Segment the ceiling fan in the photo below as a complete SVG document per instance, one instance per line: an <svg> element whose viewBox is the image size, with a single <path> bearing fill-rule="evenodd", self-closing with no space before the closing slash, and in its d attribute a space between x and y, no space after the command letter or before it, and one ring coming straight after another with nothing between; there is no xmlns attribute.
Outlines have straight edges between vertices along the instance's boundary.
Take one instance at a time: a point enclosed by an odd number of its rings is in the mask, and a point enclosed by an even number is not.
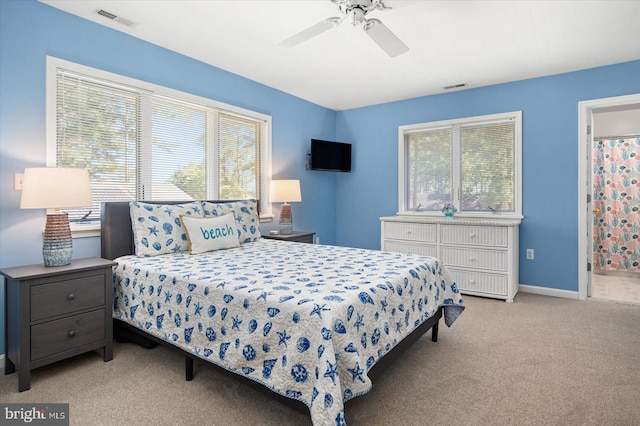
<svg viewBox="0 0 640 426"><path fill-rule="evenodd" d="M392 58L408 51L410 49L379 20L374 18L366 18L367 14L374 10L388 10L392 8L387 6L380 0L329 0L333 3L337 5L343 16L339 17L332 17L324 20L288 38L279 44L284 47L293 47L310 39L338 25L347 19L352 26L360 26L371 39L376 43Z"/></svg>

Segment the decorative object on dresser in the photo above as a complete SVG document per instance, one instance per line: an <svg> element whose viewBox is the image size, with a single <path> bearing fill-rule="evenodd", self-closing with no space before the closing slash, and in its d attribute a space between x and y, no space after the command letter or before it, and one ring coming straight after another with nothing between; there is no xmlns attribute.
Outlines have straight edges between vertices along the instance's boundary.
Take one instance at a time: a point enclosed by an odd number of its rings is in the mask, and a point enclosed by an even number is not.
<svg viewBox="0 0 640 426"><path fill-rule="evenodd" d="M25 209L55 209L55 213L47 213L47 217L43 240L43 257L45 266L60 266L67 265L71 262L72 254L72 241L67 212L61 212L60 208L88 207L92 205L92 198L88 171L86 169L70 168L42 167L44 168L28 168L24 170L23 185L20 208Z"/></svg>
<svg viewBox="0 0 640 426"><path fill-rule="evenodd" d="M280 213L279 226L281 234L290 234L293 229L293 220L290 202L301 202L301 193L299 180L273 180L271 183L271 202L283 202Z"/></svg>
<svg viewBox="0 0 640 426"><path fill-rule="evenodd" d="M456 207L451 203L446 203L441 210L442 213L447 217L453 217L454 215L457 211Z"/></svg>
<svg viewBox="0 0 640 426"><path fill-rule="evenodd" d="M18 370L18 388L20 392L30 389L31 370L55 362L92 350L101 349L104 361L110 361L113 357L113 323L112 319L113 287L112 268L117 262L99 258L74 259L69 265L45 268L42 264L1 269L0 274L5 277L5 325L4 330L5 342L5 353L4 374L10 374Z"/></svg>
<svg viewBox="0 0 640 426"><path fill-rule="evenodd" d="M282 235L280 234L275 234L263 235L263 238L273 239L278 240L296 242L306 243L313 244L313 240L314 232L293 231L289 234Z"/></svg>
<svg viewBox="0 0 640 426"><path fill-rule="evenodd" d="M486 219L400 215L381 218L381 250L410 253L440 258L452 275L462 293L466 294L504 299L508 302L512 302L518 290L518 229L521 219Z"/></svg>

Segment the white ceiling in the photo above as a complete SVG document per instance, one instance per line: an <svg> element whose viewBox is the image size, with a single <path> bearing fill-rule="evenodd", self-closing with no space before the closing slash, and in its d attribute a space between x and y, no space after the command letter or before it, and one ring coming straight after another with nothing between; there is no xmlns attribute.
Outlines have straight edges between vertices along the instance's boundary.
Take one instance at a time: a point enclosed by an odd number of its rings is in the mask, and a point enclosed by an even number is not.
<svg viewBox="0 0 640 426"><path fill-rule="evenodd" d="M293 48L280 47L279 43L290 36L329 17L340 16L337 7L328 0L82 0L39 0L49 5L332 109L341 110L444 92L443 86L465 83L471 88L640 59L640 1L590 1L568 0L536 1L512 0L475 1L385 0L392 10L375 10L366 17L379 19L410 48L408 52L391 59L359 28L350 26L347 22ZM135 23L131 28L98 15L97 9L103 9Z"/></svg>

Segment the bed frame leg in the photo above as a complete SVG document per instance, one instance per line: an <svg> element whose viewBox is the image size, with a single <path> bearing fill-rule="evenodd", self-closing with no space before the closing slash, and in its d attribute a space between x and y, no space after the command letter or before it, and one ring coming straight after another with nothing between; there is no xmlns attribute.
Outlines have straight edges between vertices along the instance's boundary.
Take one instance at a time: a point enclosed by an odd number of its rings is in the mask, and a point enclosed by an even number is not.
<svg viewBox="0 0 640 426"><path fill-rule="evenodd" d="M437 342L438 336L438 331L439 321L432 326L432 334L431 338L432 342Z"/></svg>
<svg viewBox="0 0 640 426"><path fill-rule="evenodd" d="M194 365L193 358L187 357L185 357L185 377L186 381L191 381L193 378Z"/></svg>

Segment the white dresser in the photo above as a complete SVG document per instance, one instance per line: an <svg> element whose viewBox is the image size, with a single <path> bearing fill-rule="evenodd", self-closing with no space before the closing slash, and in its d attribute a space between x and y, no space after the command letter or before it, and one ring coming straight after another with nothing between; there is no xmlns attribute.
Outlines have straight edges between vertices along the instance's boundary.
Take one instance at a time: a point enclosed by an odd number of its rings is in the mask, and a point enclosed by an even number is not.
<svg viewBox="0 0 640 426"><path fill-rule="evenodd" d="M412 253L439 258L451 273L462 293L473 295L504 299L511 303L518 290L518 228L521 221L517 219L488 219L408 216L381 217L381 250Z"/></svg>

